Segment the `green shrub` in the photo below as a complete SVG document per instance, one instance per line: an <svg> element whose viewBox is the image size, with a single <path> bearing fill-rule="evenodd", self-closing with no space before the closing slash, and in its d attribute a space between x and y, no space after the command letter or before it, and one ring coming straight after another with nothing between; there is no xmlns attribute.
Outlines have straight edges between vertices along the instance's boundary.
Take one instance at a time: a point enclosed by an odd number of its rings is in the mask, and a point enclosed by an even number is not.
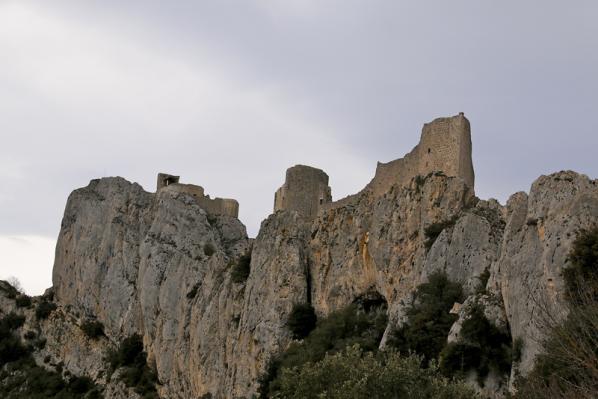
<svg viewBox="0 0 598 399"><path fill-rule="evenodd" d="M433 245L437 238L440 234L444 230L453 226L454 226L458 218L455 216L450 219L435 223L430 225L424 229L424 233L426 238L425 246L428 251Z"/></svg>
<svg viewBox="0 0 598 399"><path fill-rule="evenodd" d="M476 397L473 391L462 383L450 381L441 375L434 363L426 369L419 368L423 359L413 356L405 357L393 351L375 353L363 351L357 344L333 355L328 355L321 361L314 363L306 363L298 367L282 369L279 391L271 397L290 399L309 399L326 398L330 399L363 398L389 399L404 398L472 399Z"/></svg>
<svg viewBox="0 0 598 399"><path fill-rule="evenodd" d="M85 376L81 377L75 376L69 380L68 385L68 390L76 394L83 394L93 389L95 384L93 382L90 378Z"/></svg>
<svg viewBox="0 0 598 399"><path fill-rule="evenodd" d="M53 311L58 307L53 303L45 301L41 301L38 305L35 312L37 320L43 320L47 318L51 313Z"/></svg>
<svg viewBox="0 0 598 399"><path fill-rule="evenodd" d="M451 327L458 317L449 313L455 302L463 301L463 292L460 284L451 282L444 273L435 273L430 276L427 283L422 284L416 289L411 306L407 308L406 313L407 320L402 326L394 330L389 337L387 345L395 348L402 354L407 355L412 352L422 356L426 363L433 359L436 359L446 344L446 340Z"/></svg>
<svg viewBox="0 0 598 399"><path fill-rule="evenodd" d="M210 256L211 256L215 253L215 249L213 245L210 243L206 243L203 248L204 252L205 255L209 257Z"/></svg>
<svg viewBox="0 0 598 399"><path fill-rule="evenodd" d="M386 308L383 306L377 309L373 308L367 313L357 305L353 304L341 310L332 313L327 317L318 321L315 329L301 342L295 342L283 353L270 361L267 371L260 379L260 397L268 397L276 393L280 387L280 382L278 378L282 369L288 368L299 367L309 362L317 362L322 360L327 353L333 354L343 350L348 346L357 344L366 351L376 351L378 347L387 324Z"/></svg>
<svg viewBox="0 0 598 399"><path fill-rule="evenodd" d="M486 287L491 274L489 269L487 268L480 274L479 279L479 285L476 290L477 295L478 294L486 294Z"/></svg>
<svg viewBox="0 0 598 399"><path fill-rule="evenodd" d="M590 291L593 291L594 300L598 301L598 227L588 230L581 230L573 244L572 248L569 254L570 266L564 269L563 273L568 301L574 306L580 306L586 301L583 295L589 292L587 288L590 287Z"/></svg>
<svg viewBox="0 0 598 399"><path fill-rule="evenodd" d="M506 374L510 373L512 360L512 341L510 335L501 331L487 319L481 306L474 306L467 319L463 321L461 332L461 342L450 344L443 350L440 356L440 366L445 375L452 376L462 374L470 370L476 370L480 379L485 378L491 369L499 373Z"/></svg>
<svg viewBox="0 0 598 399"><path fill-rule="evenodd" d="M316 327L317 318L314 309L310 304L295 304L288 318L287 325L292 334L294 339L303 339Z"/></svg>
<svg viewBox="0 0 598 399"><path fill-rule="evenodd" d="M207 219L208 223L212 226L215 226L218 220L217 216L212 214L207 214Z"/></svg>
<svg viewBox="0 0 598 399"><path fill-rule="evenodd" d="M20 308L28 307L32 305L31 304L32 302L30 297L22 294L23 295L18 295L16 298L16 306Z"/></svg>
<svg viewBox="0 0 598 399"><path fill-rule="evenodd" d="M105 335L104 332L104 327L102 323L96 320L88 320L83 322L81 326L82 331L84 332L86 336L92 339L96 339L100 337Z"/></svg>
<svg viewBox="0 0 598 399"><path fill-rule="evenodd" d="M7 363L16 361L24 357L29 353L29 349L23 346L15 331L24 324L25 317L12 312L0 319L0 366L1 366Z"/></svg>
<svg viewBox="0 0 598 399"><path fill-rule="evenodd" d="M189 299L194 299L198 291L200 284L201 283L198 283L194 285L191 290L187 293L186 297Z"/></svg>
<svg viewBox="0 0 598 399"><path fill-rule="evenodd" d="M231 273L231 279L233 283L240 284L245 282L249 276L250 272L251 254L246 254L241 256L233 266Z"/></svg>
<svg viewBox="0 0 598 399"><path fill-rule="evenodd" d="M0 290L4 292L9 299L14 299L21 293L16 288L7 281L1 280L0 281Z"/></svg>
<svg viewBox="0 0 598 399"><path fill-rule="evenodd" d="M0 397L7 399L15 399L26 398L39 399L44 398L67 399L98 399L102 397L99 390L92 380L86 377L71 377L68 382L63 379L59 373L47 370L41 367L37 366L31 356L28 356L8 365L5 370L0 372Z"/></svg>
<svg viewBox="0 0 598 399"><path fill-rule="evenodd" d="M16 361L28 355L29 353L29 349L23 346L20 340L16 335L10 335L0 339L0 366L4 365L4 364Z"/></svg>
<svg viewBox="0 0 598 399"><path fill-rule="evenodd" d="M121 342L117 349L109 351L106 359L109 364L111 373L120 368L124 368L120 377L127 387L135 388L135 392L145 398L158 398L156 389L157 377L155 373L147 364L147 356L143 349L143 343L141 338L138 334L134 334Z"/></svg>
<svg viewBox="0 0 598 399"><path fill-rule="evenodd" d="M43 368L38 367L30 354L31 348L24 346L15 331L22 326L25 320L25 316L9 313L0 320L0 397L8 399L33 398L52 398L71 399L84 397L90 399L100 397L91 395L88 391L95 389L95 385L88 379L73 378L69 384L65 383L59 373L47 371ZM34 339L36 334L32 331L28 331L24 336L28 339ZM37 347L39 342L46 342L40 339L32 344Z"/></svg>
<svg viewBox="0 0 598 399"><path fill-rule="evenodd" d="M23 315L19 315L13 312L10 312L0 320L0 339L11 334L15 330L19 328L24 324L25 318Z"/></svg>

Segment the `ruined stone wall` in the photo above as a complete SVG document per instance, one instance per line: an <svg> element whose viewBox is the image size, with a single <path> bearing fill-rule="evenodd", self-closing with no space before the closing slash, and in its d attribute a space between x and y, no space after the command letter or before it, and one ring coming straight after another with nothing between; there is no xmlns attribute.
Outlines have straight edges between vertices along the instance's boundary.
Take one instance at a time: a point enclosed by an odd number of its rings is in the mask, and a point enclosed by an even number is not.
<svg viewBox="0 0 598 399"><path fill-rule="evenodd" d="M469 122L462 113L456 116L436 119L430 123L425 124L423 128L420 143L408 154L404 158L385 163L378 163L375 177L368 186L376 195L381 195L387 192L394 184L407 185L417 175L425 176L431 173L440 171L449 176L462 178L469 187L473 189L475 180L471 153L472 149L470 127Z"/></svg>
<svg viewBox="0 0 598 399"><path fill-rule="evenodd" d="M162 188L174 183L178 183L180 178L179 176L176 176L164 173L159 173L157 177L157 190L159 190Z"/></svg>
<svg viewBox="0 0 598 399"><path fill-rule="evenodd" d="M316 217L320 208L324 205L332 201L331 190L328 184L329 178L327 174L321 170L312 167L301 165L297 165L288 169L286 173L286 177L284 185L275 192L274 211L283 210L291 210L296 211L302 216L309 219Z"/></svg>
<svg viewBox="0 0 598 399"><path fill-rule="evenodd" d="M185 193L193 196L199 204L208 214L215 215L224 215L238 218L239 204L236 200L232 199L215 198L211 199L209 195L205 195L203 187L197 185L176 183L171 183L166 186L159 187L159 190L167 190L173 192Z"/></svg>
<svg viewBox="0 0 598 399"><path fill-rule="evenodd" d="M234 217L238 217L239 208L239 204L236 200L232 199L228 199L218 198L210 199L208 195L204 197L199 199L200 206L209 214L220 215L226 215Z"/></svg>
<svg viewBox="0 0 598 399"><path fill-rule="evenodd" d="M193 196L199 199L203 198L205 196L203 187L195 185L189 184L173 183L163 187L159 190L168 190L174 192L185 193Z"/></svg>

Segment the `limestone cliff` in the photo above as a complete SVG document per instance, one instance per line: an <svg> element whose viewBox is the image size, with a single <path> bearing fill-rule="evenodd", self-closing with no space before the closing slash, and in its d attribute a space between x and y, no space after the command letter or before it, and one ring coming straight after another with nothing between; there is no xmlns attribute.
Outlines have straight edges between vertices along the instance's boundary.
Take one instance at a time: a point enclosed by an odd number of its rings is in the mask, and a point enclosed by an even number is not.
<svg viewBox="0 0 598 399"><path fill-rule="evenodd" d="M471 155L459 153L456 168L428 164L425 175L411 169L393 178L379 179L361 192L342 201L329 203L328 180L317 172L316 195L324 195L325 204L315 213L312 205L305 216L301 207L288 209L282 205L263 222L257 238L248 239L244 225L235 217L212 213L187 189L163 189L151 194L119 177L94 180L87 187L73 191L67 203L56 251L52 283L58 309L41 328L49 344L39 355L63 360L65 369L76 374L85 373L107 386L106 397L119 397L125 388L105 379L101 353L133 333L141 334L150 364L158 374L161 398L191 398L209 394L214 398L252 397L270 358L286 348L292 339L285 322L294 304L310 302L320 317L375 292L388 302L389 330L401 322L412 291L434 271L444 271L451 280L461 282L469 298L461 309L474 302L484 304L497 324L525 342L522 361L516 368L522 374L530 370L543 331L537 327L538 302L564 315L562 270L576 230L598 222L598 182L569 171L539 178L528 193L516 193L504 207L494 200L483 201L474 196ZM469 123L462 115L433 122L424 129L425 137L460 132L469 133ZM106 338L92 342L82 336L77 326L87 319L99 320L105 327ZM236 263L251 253L250 273L244 282L232 277ZM493 394L505 393L509 376L493 376ZM450 140L461 151L470 151L471 142ZM425 144L416 153L433 154L436 146ZM292 187L285 185L285 198L293 198ZM0 302L3 312L9 312L10 302ZM458 336L458 321L451 332L452 339Z"/></svg>

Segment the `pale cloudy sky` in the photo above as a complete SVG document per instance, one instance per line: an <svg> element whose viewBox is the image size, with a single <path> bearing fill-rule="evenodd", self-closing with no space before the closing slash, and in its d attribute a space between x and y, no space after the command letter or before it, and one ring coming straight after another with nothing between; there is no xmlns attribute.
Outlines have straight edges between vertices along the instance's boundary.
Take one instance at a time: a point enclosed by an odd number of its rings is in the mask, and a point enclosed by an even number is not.
<svg viewBox="0 0 598 399"><path fill-rule="evenodd" d="M598 4L595 0L455 1L264 0L162 1L0 0L0 277L17 276L29 293L38 294L50 285L53 251L67 195L96 177L120 175L153 191L158 171L180 174L183 181L202 185L212 195L236 198L240 203L240 216L252 236L272 208L274 190L283 183L285 168L300 163L321 167L328 173L335 199L359 191L373 175L376 162L399 158L417 143L423 122L463 111L472 123L477 194L483 198L495 197L504 202L513 191L526 190L538 175L569 168L598 178Z"/></svg>

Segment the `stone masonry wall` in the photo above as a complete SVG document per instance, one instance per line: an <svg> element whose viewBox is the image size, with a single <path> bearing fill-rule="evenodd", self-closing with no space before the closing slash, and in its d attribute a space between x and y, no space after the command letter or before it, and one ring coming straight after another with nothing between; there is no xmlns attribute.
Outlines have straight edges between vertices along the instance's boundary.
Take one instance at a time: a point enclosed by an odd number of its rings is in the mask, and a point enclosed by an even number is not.
<svg viewBox="0 0 598 399"><path fill-rule="evenodd" d="M386 163L378 163L375 177L368 186L377 196L386 193L395 184L406 185L417 175L425 176L430 173L440 171L449 176L462 178L469 187L473 189L475 180L471 153L472 153L471 135L469 122L462 113L456 116L436 119L430 123L425 124L423 128L420 143L408 154L403 158Z"/></svg>
<svg viewBox="0 0 598 399"><path fill-rule="evenodd" d="M160 179L158 179L158 191L165 190L184 193L191 195L196 199L202 209L203 208L208 214L215 215L224 215L238 218L239 204L236 200L232 199L215 198L211 199L209 195L205 195L203 187L197 185L176 183L170 183L168 186L160 185Z"/></svg>
<svg viewBox="0 0 598 399"><path fill-rule="evenodd" d="M301 165L297 165L287 170L285 182L283 186L279 188L275 194L274 208L274 212L281 210L292 210L297 212L305 218L312 219L317 216L318 212L323 205L330 203L332 199L330 187L328 185L329 178L327 174L321 170L312 167Z"/></svg>

